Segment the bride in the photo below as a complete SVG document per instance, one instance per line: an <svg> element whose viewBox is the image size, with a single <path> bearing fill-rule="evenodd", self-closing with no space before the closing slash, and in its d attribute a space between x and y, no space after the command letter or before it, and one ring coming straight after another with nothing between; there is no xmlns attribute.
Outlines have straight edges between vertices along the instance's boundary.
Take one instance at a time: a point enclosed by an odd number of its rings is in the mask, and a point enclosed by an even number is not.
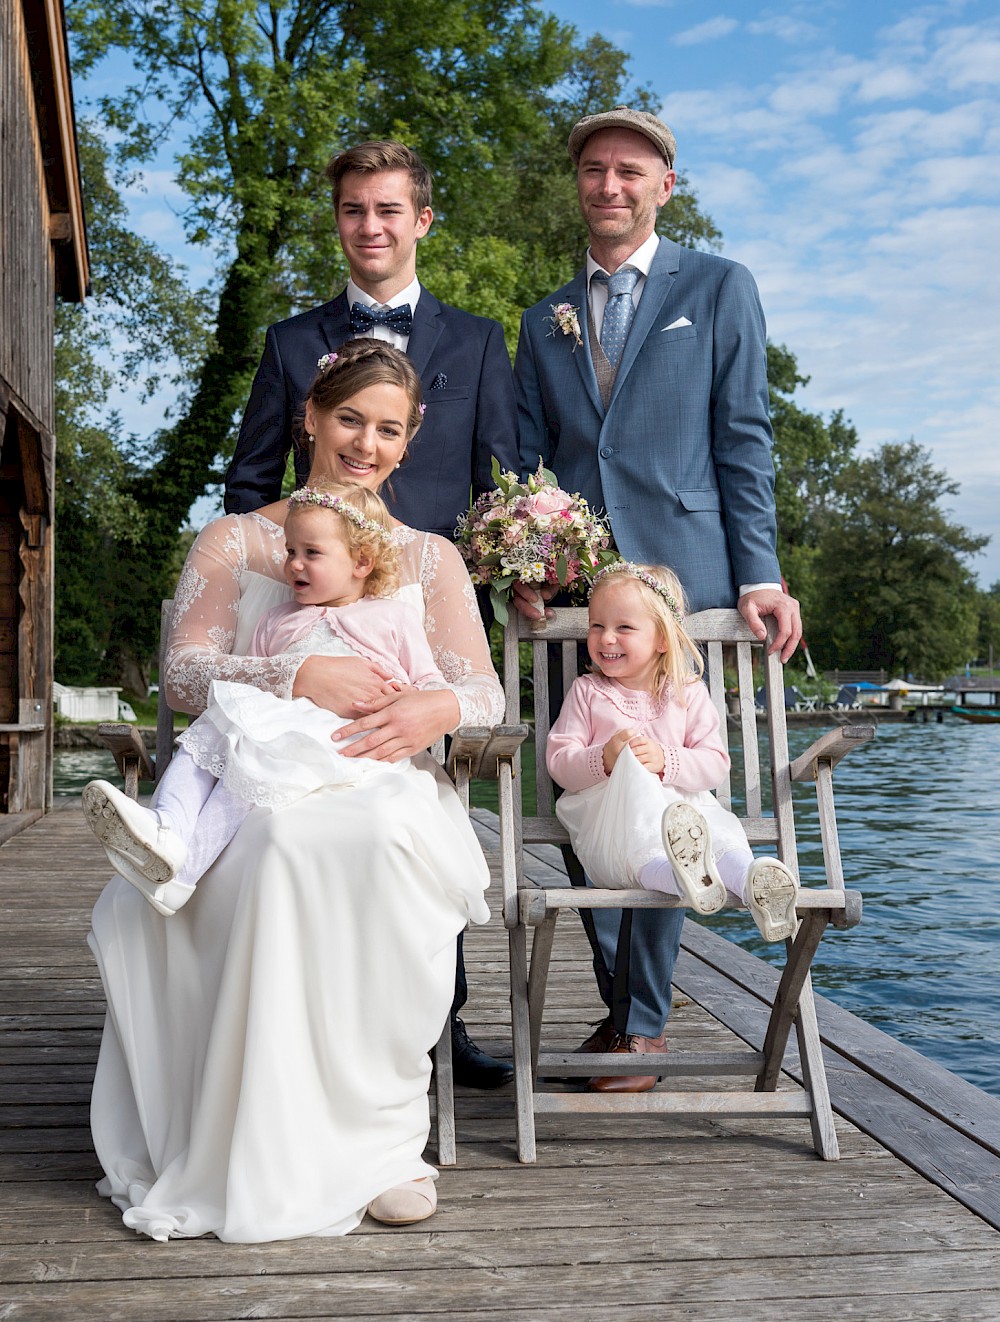
<svg viewBox="0 0 1000 1322"><path fill-rule="evenodd" d="M486 922L488 871L470 824L448 779L423 750L460 724L488 725L502 719L503 701L467 573L454 546L437 536L397 526L403 596L419 607L435 660L451 686L444 690L390 692L376 663L356 656L246 655L259 615L289 595L282 572L287 501L254 513L218 518L199 534L179 579L163 678L172 708L199 712L215 679L248 683L282 697L306 697L350 720L341 737L362 736L339 751L390 763L411 757L409 770L314 792L283 810L254 809L181 911L166 920L123 878L113 878L96 903L89 942L100 967L108 1008L92 1097L92 1132L105 1177L97 1188L120 1208L126 1225L157 1240L213 1233L223 1241L248 1242L348 1233L368 1212L391 1225L420 1220L434 1212L436 1172L421 1157L429 1135L429 1053L446 1021L454 992L455 938L468 921ZM357 339L323 360L304 413L314 478L380 488L403 459L421 418L420 381L406 356L378 341Z"/></svg>

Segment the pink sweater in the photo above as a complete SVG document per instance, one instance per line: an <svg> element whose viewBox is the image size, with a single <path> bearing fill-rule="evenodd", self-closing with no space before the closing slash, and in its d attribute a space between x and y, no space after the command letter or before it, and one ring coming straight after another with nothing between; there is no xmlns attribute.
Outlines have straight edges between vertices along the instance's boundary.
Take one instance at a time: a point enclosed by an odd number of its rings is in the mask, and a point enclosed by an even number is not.
<svg viewBox="0 0 1000 1322"><path fill-rule="evenodd" d="M586 675L575 680L550 731L546 749L546 764L553 780L568 791L580 791L607 780L603 762L603 747L616 732L628 728L661 744L666 762L661 781L684 792L717 788L731 763L720 734L719 717L704 683L690 683L685 690L686 707L675 699L669 687L658 701L646 692L628 689L601 675Z"/></svg>
<svg viewBox="0 0 1000 1322"><path fill-rule="evenodd" d="M303 606L290 601L273 607L262 616L253 635L251 651L256 656L274 656L288 651L290 646L308 636L324 619L330 630L360 655L390 671L393 676L419 688L448 688L447 682L434 662L421 617L413 607L404 601L388 598L363 598L356 602L337 607Z"/></svg>

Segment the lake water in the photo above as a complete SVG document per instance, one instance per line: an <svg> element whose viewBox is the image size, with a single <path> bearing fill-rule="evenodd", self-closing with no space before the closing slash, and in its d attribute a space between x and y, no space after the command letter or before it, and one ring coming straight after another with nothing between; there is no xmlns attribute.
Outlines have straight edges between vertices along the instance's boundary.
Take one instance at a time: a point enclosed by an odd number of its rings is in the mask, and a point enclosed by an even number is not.
<svg viewBox="0 0 1000 1322"><path fill-rule="evenodd" d="M814 964L814 985L819 992L985 1090L1000 1096L1000 738L1000 728L967 724L947 715L943 723L882 724L874 741L852 753L835 771L834 782L847 886L863 892L865 910L861 925L847 932L827 931ZM812 785L795 786L800 868L805 881L822 881L822 854ZM94 776L115 777L113 758L96 750L57 751L56 793L75 794ZM765 958L778 959L780 954L759 941L751 924L725 917L711 922L731 938ZM821 732L818 727L796 727L789 731L791 754L796 757Z"/></svg>

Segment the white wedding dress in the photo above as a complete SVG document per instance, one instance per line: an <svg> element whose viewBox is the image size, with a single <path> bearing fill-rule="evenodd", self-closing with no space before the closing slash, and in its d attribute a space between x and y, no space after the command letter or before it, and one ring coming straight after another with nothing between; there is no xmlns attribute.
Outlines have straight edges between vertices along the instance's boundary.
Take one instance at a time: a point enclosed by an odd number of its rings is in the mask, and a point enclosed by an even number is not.
<svg viewBox="0 0 1000 1322"><path fill-rule="evenodd" d="M180 912L164 919L122 878L113 878L95 905L90 939L109 1003L92 1098L92 1131L105 1176L98 1188L122 1209L125 1224L156 1239L212 1233L225 1241L246 1242L346 1233L358 1224L370 1199L401 1182L437 1174L421 1157L429 1134L429 1053L446 1020L454 991L455 939L468 920L485 922L488 875L479 845L449 781L424 754L406 770L318 790L277 811L255 808ZM283 530L257 514L219 519L199 536L180 579L165 678L173 706L199 710L213 679L233 680L288 697L300 657L253 658L242 653L261 613L288 595L281 576ZM454 547L439 538L399 529L404 595L421 606L434 657L459 699L463 723L490 724L502 717L502 699L467 575Z"/></svg>

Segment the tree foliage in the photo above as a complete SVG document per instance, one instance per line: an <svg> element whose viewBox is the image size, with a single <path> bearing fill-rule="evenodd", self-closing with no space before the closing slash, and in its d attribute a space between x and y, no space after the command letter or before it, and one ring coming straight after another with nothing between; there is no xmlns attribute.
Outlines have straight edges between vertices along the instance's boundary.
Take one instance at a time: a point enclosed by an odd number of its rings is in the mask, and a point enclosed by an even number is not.
<svg viewBox="0 0 1000 1322"><path fill-rule="evenodd" d="M950 521L941 501L959 490L946 474L932 464L928 450L912 442L883 445L873 456L851 460L833 480L836 515L825 528L817 559L817 580L822 586L821 631L809 639L817 660L828 666L850 663L860 669L878 669L930 679L942 678L976 652L979 594L966 561L989 541Z"/></svg>
<svg viewBox="0 0 1000 1322"><path fill-rule="evenodd" d="M142 676L136 668L123 672L112 642L121 626L116 560L125 548L138 551L144 538L146 514L134 493L134 478L148 460L144 439L125 435L119 416L107 408L107 396L115 385L126 385L145 396L162 387L166 378L182 397L185 369L196 363L206 338L204 300L189 291L182 275L154 245L131 232L104 145L91 122L78 123L78 146L86 208L93 289L84 305L61 304L56 307L55 408L58 449L56 479L55 673L60 682L77 683L122 679L131 689L142 689Z"/></svg>
<svg viewBox="0 0 1000 1322"><path fill-rule="evenodd" d="M845 420L841 411L835 412L827 423L820 414L804 410L792 400L793 393L809 379L800 375L795 357L786 347L769 344L767 351L771 418L774 432L775 494L777 517L779 562L791 593L801 601L807 638L811 638L813 621L819 607L816 563L822 538L830 519L836 479L853 456L858 439L855 429Z"/></svg>

